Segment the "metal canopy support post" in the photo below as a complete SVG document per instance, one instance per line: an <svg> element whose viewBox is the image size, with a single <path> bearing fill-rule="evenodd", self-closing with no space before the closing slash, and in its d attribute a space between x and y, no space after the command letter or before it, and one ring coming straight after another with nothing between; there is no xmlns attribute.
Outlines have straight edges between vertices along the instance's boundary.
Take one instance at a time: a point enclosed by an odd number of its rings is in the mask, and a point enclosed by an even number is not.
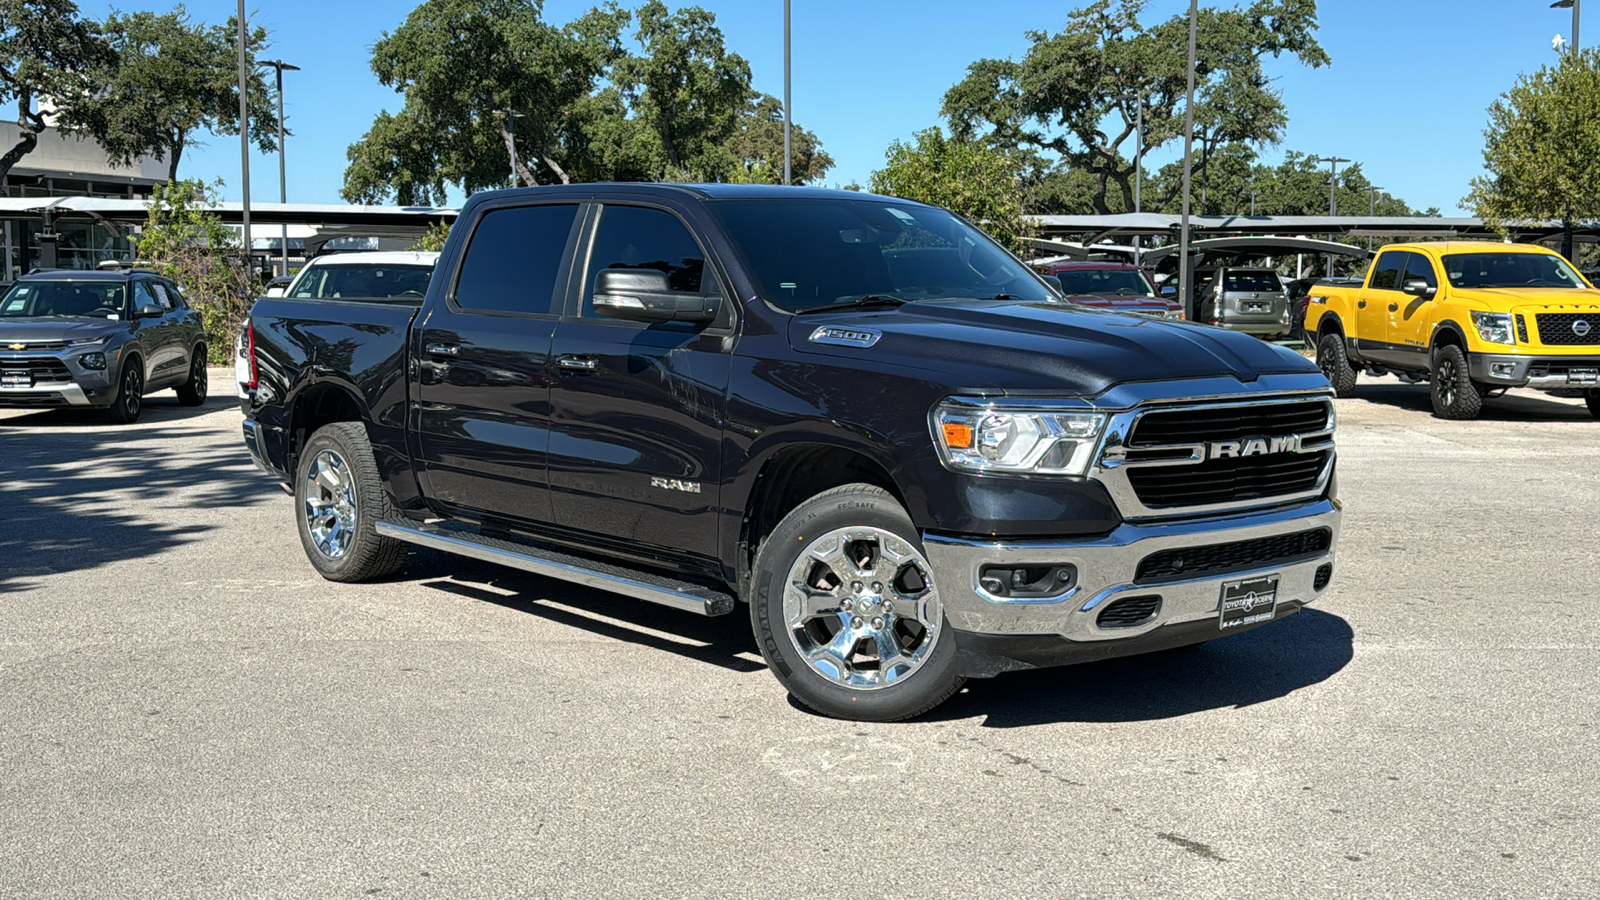
<svg viewBox="0 0 1600 900"><path fill-rule="evenodd" d="M791 74L792 70L791 55L791 0L784 0L784 97L783 101L784 113L784 185L792 185L792 145L791 141L792 113Z"/></svg>
<svg viewBox="0 0 1600 900"><path fill-rule="evenodd" d="M247 83L248 68L247 63L247 26L244 0L238 0L238 49L239 108L241 147L242 190L242 244L247 266L252 252L250 211L249 137Z"/></svg>
<svg viewBox="0 0 1600 900"><path fill-rule="evenodd" d="M1190 200L1192 172L1193 117L1197 39L1198 0L1190 0L1187 86L1184 134L1185 138L1180 229L1179 298L1190 318L1198 318L1198 305L1193 303L1190 294L1192 276L1189 255L1190 231Z"/></svg>
<svg viewBox="0 0 1600 900"><path fill-rule="evenodd" d="M286 182L286 150L284 134L284 115L283 74L284 70L299 71L299 67L276 60L263 63L275 67L276 75L279 167L280 171L280 202L287 205ZM289 275L287 222L282 224L280 249L282 269L280 274L285 276Z"/></svg>

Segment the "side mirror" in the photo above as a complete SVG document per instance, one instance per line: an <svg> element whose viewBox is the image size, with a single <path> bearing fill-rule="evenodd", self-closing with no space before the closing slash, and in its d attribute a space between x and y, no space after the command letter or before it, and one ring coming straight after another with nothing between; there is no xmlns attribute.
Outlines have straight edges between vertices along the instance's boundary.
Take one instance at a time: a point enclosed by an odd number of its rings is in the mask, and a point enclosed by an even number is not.
<svg viewBox="0 0 1600 900"><path fill-rule="evenodd" d="M673 291L666 273L652 269L608 269L599 273L594 296L594 307L597 314L612 318L651 323L675 321L697 323L710 323L716 318L717 306L714 296Z"/></svg>
<svg viewBox="0 0 1600 900"><path fill-rule="evenodd" d="M1412 295L1424 298L1430 298L1435 294L1437 289L1428 285L1424 279L1406 279L1401 286L1402 292Z"/></svg>
<svg viewBox="0 0 1600 900"><path fill-rule="evenodd" d="M1055 275L1046 274L1039 277L1053 288L1058 295L1065 296L1064 287L1059 277Z"/></svg>
<svg viewBox="0 0 1600 900"><path fill-rule="evenodd" d="M158 318L165 314L165 310L156 305L151 304L147 304L138 308L134 318Z"/></svg>
<svg viewBox="0 0 1600 900"><path fill-rule="evenodd" d="M1160 295L1164 297L1176 297L1177 293L1177 289L1175 286L1165 285L1160 288Z"/></svg>

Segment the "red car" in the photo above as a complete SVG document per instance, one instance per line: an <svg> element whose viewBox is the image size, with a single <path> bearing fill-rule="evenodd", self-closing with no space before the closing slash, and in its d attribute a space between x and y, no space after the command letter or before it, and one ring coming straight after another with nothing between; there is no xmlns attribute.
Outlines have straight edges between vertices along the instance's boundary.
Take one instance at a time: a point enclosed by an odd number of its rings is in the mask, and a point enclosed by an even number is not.
<svg viewBox="0 0 1600 900"><path fill-rule="evenodd" d="M1102 261L1053 263L1044 267L1046 273L1059 280L1064 294L1070 301L1085 306L1164 318L1183 319L1185 315L1181 305L1176 300L1159 296L1143 270L1131 264Z"/></svg>

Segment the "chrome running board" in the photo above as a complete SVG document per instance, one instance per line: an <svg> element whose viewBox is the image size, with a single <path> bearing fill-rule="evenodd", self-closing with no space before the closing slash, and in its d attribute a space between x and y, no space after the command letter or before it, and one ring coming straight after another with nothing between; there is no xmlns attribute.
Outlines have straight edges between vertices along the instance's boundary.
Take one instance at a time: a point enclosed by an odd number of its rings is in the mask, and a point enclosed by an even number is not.
<svg viewBox="0 0 1600 900"><path fill-rule="evenodd" d="M732 612L735 605L733 596L704 586L563 553L539 546L493 537L454 527L427 524L403 525L378 521L374 526L380 535L462 556L502 565L544 576L708 616L724 615Z"/></svg>

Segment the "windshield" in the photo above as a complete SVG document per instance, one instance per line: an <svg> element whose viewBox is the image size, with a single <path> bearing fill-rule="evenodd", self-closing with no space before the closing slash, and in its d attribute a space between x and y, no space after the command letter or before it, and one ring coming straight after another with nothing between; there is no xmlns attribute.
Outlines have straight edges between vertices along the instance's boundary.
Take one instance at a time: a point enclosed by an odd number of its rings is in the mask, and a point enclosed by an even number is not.
<svg viewBox="0 0 1600 900"><path fill-rule="evenodd" d="M1064 269L1055 273L1062 285L1064 293L1069 296L1079 295L1154 296L1154 290L1141 271L1133 270L1100 270Z"/></svg>
<svg viewBox="0 0 1600 900"><path fill-rule="evenodd" d="M1246 272L1228 272L1225 277L1224 288L1227 292L1283 292L1283 287L1281 281L1275 273Z"/></svg>
<svg viewBox="0 0 1600 900"><path fill-rule="evenodd" d="M0 301L0 317L86 317L120 319L124 311L125 289L121 282L30 281L14 284Z"/></svg>
<svg viewBox="0 0 1600 900"><path fill-rule="evenodd" d="M1563 259L1553 254L1535 253L1473 253L1444 255L1442 259L1450 286L1461 288L1511 288L1516 287L1589 288L1579 274Z"/></svg>
<svg viewBox="0 0 1600 900"><path fill-rule="evenodd" d="M433 267L428 265L391 265L356 263L329 263L310 266L294 284L288 296L312 299L421 297L426 293Z"/></svg>
<svg viewBox="0 0 1600 900"><path fill-rule="evenodd" d="M786 199L728 200L709 203L722 218L757 282L761 297L792 313L882 296L905 300L1010 297L1030 301L1051 301L1054 295L1038 278L979 231L943 209L903 205L892 200L867 198L856 200Z"/></svg>

